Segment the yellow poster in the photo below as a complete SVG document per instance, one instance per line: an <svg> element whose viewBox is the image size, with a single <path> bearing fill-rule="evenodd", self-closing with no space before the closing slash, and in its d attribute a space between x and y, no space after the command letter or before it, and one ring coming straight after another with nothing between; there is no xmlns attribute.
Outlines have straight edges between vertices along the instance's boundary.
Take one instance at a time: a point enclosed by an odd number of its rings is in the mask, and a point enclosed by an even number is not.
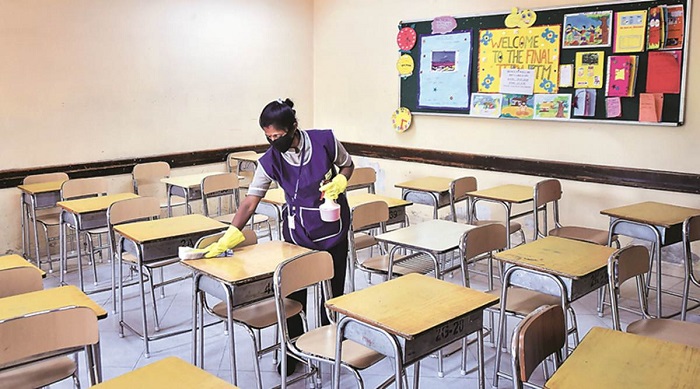
<svg viewBox="0 0 700 389"><path fill-rule="evenodd" d="M485 30L480 31L479 49L478 58L479 62L478 73L478 91L484 93L498 93L500 88L501 69L535 69L534 93L558 93L559 50L561 35L561 25L551 25L525 28Z"/></svg>
<svg viewBox="0 0 700 389"><path fill-rule="evenodd" d="M603 88L604 57L605 53L602 51L597 51L595 52L577 52L575 59L575 88Z"/></svg>

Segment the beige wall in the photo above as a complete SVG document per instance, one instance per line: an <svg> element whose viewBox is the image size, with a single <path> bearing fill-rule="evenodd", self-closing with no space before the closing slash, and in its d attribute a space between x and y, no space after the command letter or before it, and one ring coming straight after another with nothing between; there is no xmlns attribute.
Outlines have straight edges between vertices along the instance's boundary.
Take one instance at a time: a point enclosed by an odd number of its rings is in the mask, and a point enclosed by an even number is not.
<svg viewBox="0 0 700 389"><path fill-rule="evenodd" d="M311 123L313 108L313 4L311 0L129 0L107 1L77 0L24 0L0 2L0 96L0 131L3 135L0 170L70 164L264 143L257 123L258 115L264 104L281 96L293 97L298 105L301 123ZM19 226L18 190L0 190L0 224ZM9 228L0 237L0 253L19 247L19 228ZM115 177L110 189L117 191L130 189L128 177Z"/></svg>
<svg viewBox="0 0 700 389"><path fill-rule="evenodd" d="M680 128L668 127L482 119L476 118L415 115L412 126L406 133L398 134L391 129L390 115L398 103L398 78L395 66L398 54L395 38L400 20L428 19L444 15L474 15L482 13L507 12L512 7L548 7L566 5L565 0L505 1L402 1L396 0L374 1L323 0L315 2L314 98L315 102L314 121L317 126L334 128L341 139L348 141L479 154L517 157L697 173L700 160L700 112L692 109L700 97L700 79L690 72L688 82L686 124ZM597 212L601 209L642 200L666 201L700 208L700 197L647 190L564 181L563 222L607 228L607 220ZM397 197L401 192L392 185L403 180L428 174L450 176L473 175L477 177L482 188L505 183L534 184L540 178L529 176L464 170L409 163L362 159L362 163L373 163L382 170L384 192ZM696 46L689 49L690 69L699 68L700 40L691 38L690 42ZM596 0L578 0L575 4L600 3Z"/></svg>

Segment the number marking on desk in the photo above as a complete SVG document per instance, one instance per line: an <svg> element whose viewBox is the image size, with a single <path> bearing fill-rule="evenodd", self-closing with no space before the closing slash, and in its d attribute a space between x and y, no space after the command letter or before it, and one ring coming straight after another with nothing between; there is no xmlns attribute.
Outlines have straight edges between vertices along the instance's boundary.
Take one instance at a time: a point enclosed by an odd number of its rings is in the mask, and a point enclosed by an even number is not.
<svg viewBox="0 0 700 389"><path fill-rule="evenodd" d="M465 319L459 319L461 320L454 321L441 326L437 329L437 333L435 339L436 343L446 338L450 338L451 337L456 336L464 332L465 328Z"/></svg>
<svg viewBox="0 0 700 389"><path fill-rule="evenodd" d="M186 238L184 239L180 239L180 246L194 247L194 240L190 238Z"/></svg>
<svg viewBox="0 0 700 389"><path fill-rule="evenodd" d="M272 286L272 282L267 282L265 285L264 291L265 295L272 295L274 291L273 290Z"/></svg>

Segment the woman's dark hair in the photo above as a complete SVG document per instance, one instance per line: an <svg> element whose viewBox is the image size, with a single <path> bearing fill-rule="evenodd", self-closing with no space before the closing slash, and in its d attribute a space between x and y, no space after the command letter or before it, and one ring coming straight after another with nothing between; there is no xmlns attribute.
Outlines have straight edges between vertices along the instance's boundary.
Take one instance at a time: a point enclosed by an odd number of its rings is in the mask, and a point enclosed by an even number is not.
<svg viewBox="0 0 700 389"><path fill-rule="evenodd" d="M273 101L266 105L262 111L259 120L259 124L262 129L271 125L278 129L289 131L293 130L297 126L296 111L293 109L294 103L288 98L283 101L280 99Z"/></svg>

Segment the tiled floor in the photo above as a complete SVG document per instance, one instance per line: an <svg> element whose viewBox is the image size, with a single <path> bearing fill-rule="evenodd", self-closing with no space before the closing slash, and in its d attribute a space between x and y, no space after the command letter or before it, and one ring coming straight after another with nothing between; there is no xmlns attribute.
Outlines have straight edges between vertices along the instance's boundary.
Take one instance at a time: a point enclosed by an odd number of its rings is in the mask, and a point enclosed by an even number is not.
<svg viewBox="0 0 700 389"><path fill-rule="evenodd" d="M127 331L122 339L118 334L118 315L110 313L109 317L100 322L100 330L104 378L109 379L168 356L177 356L187 361L191 360L191 333L151 342L151 358L145 358L143 341ZM460 357L457 353L445 359L445 378L438 378L436 373L437 361L434 357L422 361L420 385L425 388L477 388L475 353L472 345L469 350L469 366L471 370L465 377L459 373ZM191 281L187 281L166 287L166 298L158 298L159 315L161 319L161 332L191 327ZM228 340L221 324L206 329L205 370L230 381ZM250 337L241 328L237 327L234 333L237 346L238 386L242 388L255 388ZM574 303L581 335L585 335L592 326L611 327L609 309L603 319L596 314L595 294L591 294ZM362 372L366 388L374 387L392 373L392 365L386 360ZM138 292L136 286L125 289L125 319L139 328ZM268 388L279 384L280 378L272 361L272 356L268 354L260 361L263 374L264 387ZM494 349L487 341L485 352L487 387L492 383ZM90 295L111 312L111 301L108 291ZM486 285L485 277L472 274L472 288L484 290ZM349 388L356 387L355 379L348 374L343 374L341 386ZM57 272L48 276L45 282L47 288L58 285ZM679 289L680 279L667 277L663 285ZM621 317L624 325L637 319L638 315L622 312ZM109 279L108 264L103 262L100 266L100 275L104 281ZM185 267L177 266L166 272L166 276L186 273ZM623 302L634 307L634 288L624 293L628 298ZM73 387L68 380L51 386L57 388L68 388ZM270 342L273 335L272 330L265 330L263 334L265 342ZM700 322L699 309L690 314L690 320ZM324 369L324 385L328 388L330 369ZM357 282L366 285L365 275L358 271ZM543 383L542 371L537 371L533 381ZM501 388L512 387L510 381L501 379L499 384ZM509 357L507 353L502 363L503 369L509 369ZM73 272L68 274L68 282L75 282L77 275ZM668 299L668 306L680 305L675 299ZM456 273L453 278L446 278L452 282L458 282L460 275ZM302 382L291 386L296 389L306 387ZM509 332L513 329L515 321L509 320ZM149 303L149 320L152 324L152 311ZM83 369L81 381L87 385ZM85 276L91 281L91 274ZM696 289L694 295L700 295Z"/></svg>

